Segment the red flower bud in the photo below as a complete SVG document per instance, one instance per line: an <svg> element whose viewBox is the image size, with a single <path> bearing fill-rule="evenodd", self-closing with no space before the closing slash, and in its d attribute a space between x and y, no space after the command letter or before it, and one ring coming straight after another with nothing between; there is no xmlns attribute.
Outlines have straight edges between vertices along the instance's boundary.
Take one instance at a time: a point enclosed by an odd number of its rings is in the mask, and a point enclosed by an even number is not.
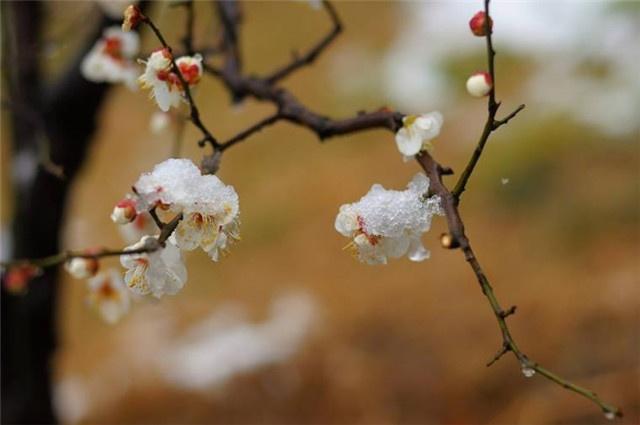
<svg viewBox="0 0 640 425"><path fill-rule="evenodd" d="M475 36L485 36L489 33L491 33L493 22L491 18L486 15L484 11L479 11L473 16L469 22L470 29ZM488 17L488 27L489 31L487 33L486 23L487 25L487 19Z"/></svg>

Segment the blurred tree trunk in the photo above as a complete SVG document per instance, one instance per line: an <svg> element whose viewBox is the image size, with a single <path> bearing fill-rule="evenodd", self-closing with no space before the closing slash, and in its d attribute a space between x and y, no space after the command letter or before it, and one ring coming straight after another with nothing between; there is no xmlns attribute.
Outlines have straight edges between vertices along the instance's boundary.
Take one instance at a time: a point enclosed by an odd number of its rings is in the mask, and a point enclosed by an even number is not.
<svg viewBox="0 0 640 425"><path fill-rule="evenodd" d="M57 81L46 87L41 78L39 60L42 48L41 31L44 20L42 4L37 1L2 2L3 28L3 67L12 116L12 123L14 217L11 230L11 254L13 258L48 256L61 250L59 242L67 197L74 178L82 163L95 127L95 117L108 89L107 85L90 83L81 76L79 68L82 57L100 35L103 27L114 22L104 19L89 39L86 47ZM58 270L53 267L31 282L27 295L11 295L2 289L1 357L2 381L2 423L57 423L52 404L52 361L57 339L57 318ZM63 176L59 176L44 164L54 164L63 170Z"/></svg>

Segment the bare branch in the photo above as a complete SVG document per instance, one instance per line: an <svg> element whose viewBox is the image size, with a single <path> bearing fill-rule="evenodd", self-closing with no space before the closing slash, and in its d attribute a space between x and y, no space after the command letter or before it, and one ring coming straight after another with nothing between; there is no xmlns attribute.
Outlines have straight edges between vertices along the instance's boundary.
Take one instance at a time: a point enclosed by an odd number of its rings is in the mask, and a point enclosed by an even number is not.
<svg viewBox="0 0 640 425"><path fill-rule="evenodd" d="M327 0L322 0L322 6L327 12L332 22L333 26L330 32L319 41L303 55L293 59L290 63L275 71L264 79L269 83L273 84L285 78L295 71L307 65L312 64L317 57L321 54L342 31L342 24L332 4Z"/></svg>

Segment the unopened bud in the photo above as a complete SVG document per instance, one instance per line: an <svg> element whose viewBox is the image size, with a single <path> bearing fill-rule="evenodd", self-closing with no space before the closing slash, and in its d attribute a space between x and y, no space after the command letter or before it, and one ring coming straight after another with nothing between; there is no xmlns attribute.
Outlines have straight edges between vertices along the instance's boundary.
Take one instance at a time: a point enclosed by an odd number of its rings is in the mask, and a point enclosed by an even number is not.
<svg viewBox="0 0 640 425"><path fill-rule="evenodd" d="M135 201L129 198L125 198L117 203L112 212L111 218L114 223L123 225L131 222L135 219L137 214L136 210Z"/></svg>
<svg viewBox="0 0 640 425"><path fill-rule="evenodd" d="M99 267L99 263L97 259L93 258L73 258L65 263L65 269L74 277L78 279L85 279L94 276L97 272Z"/></svg>
<svg viewBox="0 0 640 425"><path fill-rule="evenodd" d="M457 240L451 235L447 233L443 233L440 237L441 246L444 248L449 249L454 249L460 246Z"/></svg>
<svg viewBox="0 0 640 425"><path fill-rule="evenodd" d="M477 72L470 76L466 83L466 87L468 92L471 96L478 97L482 97L487 96L491 92L493 85L492 79L489 73L485 72Z"/></svg>
<svg viewBox="0 0 640 425"><path fill-rule="evenodd" d="M143 20L144 16L139 8L135 5L129 5L124 12L124 20L122 26L122 30L126 32L136 28L139 23Z"/></svg>
<svg viewBox="0 0 640 425"><path fill-rule="evenodd" d="M4 282L3 280L4 287L9 293L20 294L26 292L29 281L40 274L41 274L41 269L32 265L21 265L19 266L11 267L4 276Z"/></svg>
<svg viewBox="0 0 640 425"><path fill-rule="evenodd" d="M484 11L479 11L473 16L469 22L470 29L475 36L485 36L491 32L493 24L491 17L488 17ZM487 19L488 21L488 28L489 32L487 32Z"/></svg>

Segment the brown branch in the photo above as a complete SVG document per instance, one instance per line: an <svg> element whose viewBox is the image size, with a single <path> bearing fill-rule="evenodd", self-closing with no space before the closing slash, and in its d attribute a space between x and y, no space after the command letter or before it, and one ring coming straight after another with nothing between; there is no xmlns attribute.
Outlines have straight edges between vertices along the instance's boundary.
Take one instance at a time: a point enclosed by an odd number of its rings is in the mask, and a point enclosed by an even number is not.
<svg viewBox="0 0 640 425"><path fill-rule="evenodd" d="M342 31L342 24L333 6L329 1L323 0L322 5L328 14L332 22L333 26L330 32L326 35L303 55L294 59L288 64L268 75L265 79L268 83L273 84L285 78L295 71L304 66L312 64L322 51L327 48Z"/></svg>
<svg viewBox="0 0 640 425"><path fill-rule="evenodd" d="M4 262L0 262L0 268L7 269L18 266L29 265L41 268L46 268L62 264L74 258L79 258L96 259L108 257L146 253L150 253L164 247L165 243L176 228L182 218L182 214L178 214L169 223L162 223L161 232L157 239L150 239L148 243L143 247L135 249L128 249L116 250L103 248L94 252L88 252L87 250L79 251L67 251L45 257L34 259L18 259Z"/></svg>

